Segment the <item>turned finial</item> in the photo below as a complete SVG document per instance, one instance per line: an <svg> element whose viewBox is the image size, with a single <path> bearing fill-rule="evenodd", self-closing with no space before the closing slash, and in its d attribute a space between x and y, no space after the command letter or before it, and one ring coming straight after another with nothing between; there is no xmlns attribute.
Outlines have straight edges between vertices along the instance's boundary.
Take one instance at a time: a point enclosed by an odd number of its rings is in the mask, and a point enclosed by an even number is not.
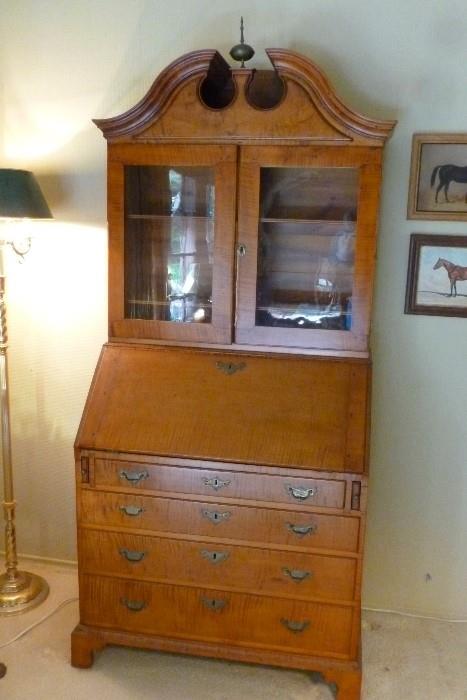
<svg viewBox="0 0 467 700"><path fill-rule="evenodd" d="M240 30L240 43L234 46L230 51L230 55L233 59L237 61L241 61L241 67L244 68L244 62L250 60L253 56L255 52L253 48L244 42L244 26L243 17L241 17Z"/></svg>

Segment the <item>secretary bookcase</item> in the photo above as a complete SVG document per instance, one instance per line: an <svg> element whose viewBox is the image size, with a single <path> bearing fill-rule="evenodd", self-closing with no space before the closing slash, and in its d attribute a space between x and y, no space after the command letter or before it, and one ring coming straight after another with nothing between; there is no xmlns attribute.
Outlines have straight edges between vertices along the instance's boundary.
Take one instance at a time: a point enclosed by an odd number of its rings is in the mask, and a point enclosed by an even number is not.
<svg viewBox="0 0 467 700"><path fill-rule="evenodd" d="M360 698L360 591L367 485L370 377L369 331L382 148L395 123L365 118L343 105L318 67L302 56L283 49L268 50L272 70L231 69L217 51L195 51L166 67L141 102L120 117L96 121L108 142L109 297L109 342L103 347L76 440L76 466L81 620L72 635L72 663L79 667L91 666L95 650L115 644L309 670L322 675L342 700Z"/></svg>

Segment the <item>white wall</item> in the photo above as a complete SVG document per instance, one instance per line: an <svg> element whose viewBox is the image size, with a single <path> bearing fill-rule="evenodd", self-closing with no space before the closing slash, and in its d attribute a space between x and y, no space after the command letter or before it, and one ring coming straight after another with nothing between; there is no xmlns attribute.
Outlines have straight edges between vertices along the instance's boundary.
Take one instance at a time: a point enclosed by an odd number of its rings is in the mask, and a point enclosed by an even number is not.
<svg viewBox="0 0 467 700"><path fill-rule="evenodd" d="M371 486L365 589L365 604L445 616L467 616L467 560L465 556L467 524L466 470L467 320L403 315L408 242L410 232L466 233L465 223L408 222L406 211L411 136L414 131L467 131L466 59L467 11L464 0L351 0L240 0L235 2L204 0L0 0L1 91L0 96L0 162L3 167L23 167L35 170L54 211L56 223L42 225L28 260L22 266L8 258L12 415L19 551L57 558L75 558L73 461L72 444L98 354L106 333L105 141L90 119L118 115L145 94L157 73L180 54L199 48L218 48L225 56L237 40L240 13L246 18L246 39L257 48L256 67L267 65L262 49L271 45L297 50L312 58L325 70L341 97L359 112L400 121L386 152L373 337L374 377Z"/></svg>

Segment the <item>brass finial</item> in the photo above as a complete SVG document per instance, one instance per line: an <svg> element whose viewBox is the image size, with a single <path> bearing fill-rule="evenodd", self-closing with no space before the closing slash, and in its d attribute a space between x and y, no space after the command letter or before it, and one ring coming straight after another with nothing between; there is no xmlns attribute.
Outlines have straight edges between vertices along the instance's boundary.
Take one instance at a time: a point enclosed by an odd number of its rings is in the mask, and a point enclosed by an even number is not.
<svg viewBox="0 0 467 700"><path fill-rule="evenodd" d="M233 59L237 61L241 61L241 67L244 68L244 62L250 60L253 56L255 52L253 48L244 42L244 26L243 17L241 17L240 30L240 44L235 45L230 51L230 55Z"/></svg>

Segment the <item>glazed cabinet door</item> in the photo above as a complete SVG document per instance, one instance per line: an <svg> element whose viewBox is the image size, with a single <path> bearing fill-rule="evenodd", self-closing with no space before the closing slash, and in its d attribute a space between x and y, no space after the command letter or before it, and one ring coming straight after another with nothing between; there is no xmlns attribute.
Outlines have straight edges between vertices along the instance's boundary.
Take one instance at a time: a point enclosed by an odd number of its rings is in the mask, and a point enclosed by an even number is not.
<svg viewBox="0 0 467 700"><path fill-rule="evenodd" d="M380 173L380 149L341 146L337 147L288 146L266 147L247 146L240 150L238 220L236 310L235 342L243 344L365 351L367 344L375 250L375 235Z"/></svg>
<svg viewBox="0 0 467 700"><path fill-rule="evenodd" d="M111 144L109 148L108 178L109 182L109 333L111 337L230 343L232 331L233 270L236 190L236 148L232 146L193 146L146 144Z"/></svg>

